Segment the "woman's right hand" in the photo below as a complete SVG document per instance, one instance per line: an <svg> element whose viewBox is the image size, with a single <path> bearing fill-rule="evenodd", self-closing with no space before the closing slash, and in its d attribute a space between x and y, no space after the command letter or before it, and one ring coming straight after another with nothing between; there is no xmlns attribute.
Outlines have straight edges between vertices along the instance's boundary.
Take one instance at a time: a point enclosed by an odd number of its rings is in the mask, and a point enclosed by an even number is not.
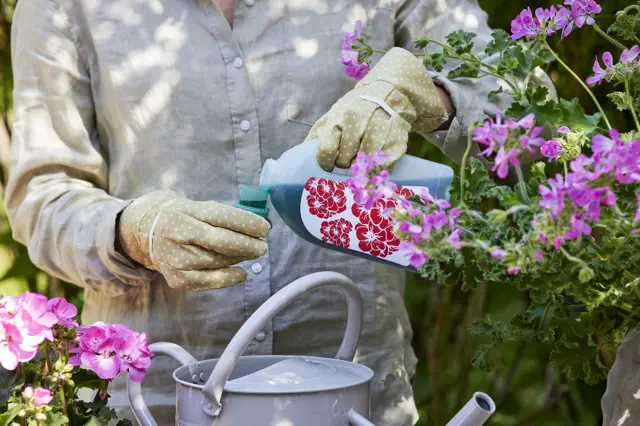
<svg viewBox="0 0 640 426"><path fill-rule="evenodd" d="M182 197L172 191L162 190L141 197L124 209L119 218L118 231L118 242L122 250L128 257L150 269L161 272L170 287L190 291L197 291L230 287L246 280L246 272L240 268L230 266L240 262L258 258L267 252L267 243L259 238L266 238L270 228L269 222L255 214L213 201L193 201Z"/></svg>

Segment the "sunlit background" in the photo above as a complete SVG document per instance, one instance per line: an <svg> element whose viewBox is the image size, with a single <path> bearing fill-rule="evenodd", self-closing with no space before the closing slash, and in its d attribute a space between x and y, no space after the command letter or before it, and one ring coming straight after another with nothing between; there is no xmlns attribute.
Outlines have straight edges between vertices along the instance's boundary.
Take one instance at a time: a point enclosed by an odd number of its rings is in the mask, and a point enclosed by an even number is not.
<svg viewBox="0 0 640 426"><path fill-rule="evenodd" d="M471 364L477 345L484 343L469 335L468 327L472 320L489 313L495 321L510 317L514 311L528 305L527 296L508 286L481 286L474 292L465 292L460 287L443 288L412 277L407 284L406 302L414 329L414 347L420 360L414 385L416 401L421 413L420 425L443 425L477 390L489 393L497 403L498 413L490 420L489 425L567 425L594 426L600 424L600 400L605 383L591 386L569 380L556 372L547 362L549 348L536 344L504 346L496 349L502 355L494 371L487 374L474 369ZM0 294L16 295L28 290L51 296L63 296L82 308L82 295L79 288L49 276L31 265L25 248L12 240L3 204L0 208ZM12 109L11 97L12 81L9 48L10 26L15 0L0 0L0 180L4 188L8 171ZM593 30L576 31L557 46L564 60L583 77L589 76L595 55L609 48ZM491 27L509 29L510 21L524 7L548 6L557 2L533 0L479 0L489 15ZM552 65L547 71L556 85L560 96L567 98L579 96L587 112L593 113L595 109L591 101L568 74ZM628 117L618 112L604 96L604 90L594 89L612 119L614 127L629 128ZM629 0L607 0L599 20L600 27L606 28L613 20L612 12L629 4ZM438 152L415 139L410 153L444 161Z"/></svg>

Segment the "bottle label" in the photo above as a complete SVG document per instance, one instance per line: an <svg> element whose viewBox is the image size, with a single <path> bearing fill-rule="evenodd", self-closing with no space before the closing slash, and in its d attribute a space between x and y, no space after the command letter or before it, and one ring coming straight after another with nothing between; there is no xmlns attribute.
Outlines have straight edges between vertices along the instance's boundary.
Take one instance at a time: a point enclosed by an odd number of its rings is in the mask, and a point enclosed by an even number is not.
<svg viewBox="0 0 640 426"><path fill-rule="evenodd" d="M368 211L354 201L353 195L346 183L324 178L312 178L307 181L302 194L300 210L302 221L307 230L316 238L324 242L355 251L367 254L403 266L408 266L410 262L406 254L399 250L400 241L393 231L393 224L390 215L392 210L397 204L395 200L387 199L381 199ZM398 187L397 192L406 197L414 196L418 188L410 187Z"/></svg>

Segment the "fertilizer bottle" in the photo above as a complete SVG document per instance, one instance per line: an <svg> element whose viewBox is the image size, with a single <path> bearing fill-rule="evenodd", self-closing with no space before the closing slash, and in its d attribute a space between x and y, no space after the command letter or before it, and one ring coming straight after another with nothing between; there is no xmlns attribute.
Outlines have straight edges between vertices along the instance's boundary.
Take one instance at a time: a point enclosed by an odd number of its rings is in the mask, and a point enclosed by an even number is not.
<svg viewBox="0 0 640 426"><path fill-rule="evenodd" d="M399 249L400 241L393 233L393 226L387 210L395 205L393 200L382 200L368 211L354 202L353 195L344 181L350 176L348 170L325 171L317 164L316 155L318 140L303 142L287 151L277 160L270 159L265 162L258 186L245 186L241 188L240 200L236 206L268 218L267 197L270 196L272 204L280 217L292 230L305 240L322 247L415 271L409 262L409 258ZM399 186L398 190L402 195L409 196L426 187L435 198L448 199L448 193L453 176L453 170L447 166L411 156L405 155L396 162L389 179Z"/></svg>

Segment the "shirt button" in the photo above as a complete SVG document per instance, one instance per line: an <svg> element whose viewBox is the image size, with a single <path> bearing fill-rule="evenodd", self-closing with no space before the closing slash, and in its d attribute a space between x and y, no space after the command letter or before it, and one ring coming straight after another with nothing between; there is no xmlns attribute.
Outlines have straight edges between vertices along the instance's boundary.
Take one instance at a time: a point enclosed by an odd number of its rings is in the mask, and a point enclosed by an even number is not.
<svg viewBox="0 0 640 426"><path fill-rule="evenodd" d="M262 341L264 340L266 336L264 332L262 331L261 331L256 334L255 339L258 341Z"/></svg>
<svg viewBox="0 0 640 426"><path fill-rule="evenodd" d="M243 64L243 61L241 57L236 57L233 62L233 66L236 68L241 68Z"/></svg>
<svg viewBox="0 0 640 426"><path fill-rule="evenodd" d="M244 0L245 5L249 7L253 6L255 2L255 0Z"/></svg>
<svg viewBox="0 0 640 426"><path fill-rule="evenodd" d="M261 264L259 263L255 263L251 265L251 269L255 274L259 274L262 270L263 269Z"/></svg>
<svg viewBox="0 0 640 426"><path fill-rule="evenodd" d="M250 122L247 120L242 120L240 124L240 128L244 131L248 131L250 128Z"/></svg>

